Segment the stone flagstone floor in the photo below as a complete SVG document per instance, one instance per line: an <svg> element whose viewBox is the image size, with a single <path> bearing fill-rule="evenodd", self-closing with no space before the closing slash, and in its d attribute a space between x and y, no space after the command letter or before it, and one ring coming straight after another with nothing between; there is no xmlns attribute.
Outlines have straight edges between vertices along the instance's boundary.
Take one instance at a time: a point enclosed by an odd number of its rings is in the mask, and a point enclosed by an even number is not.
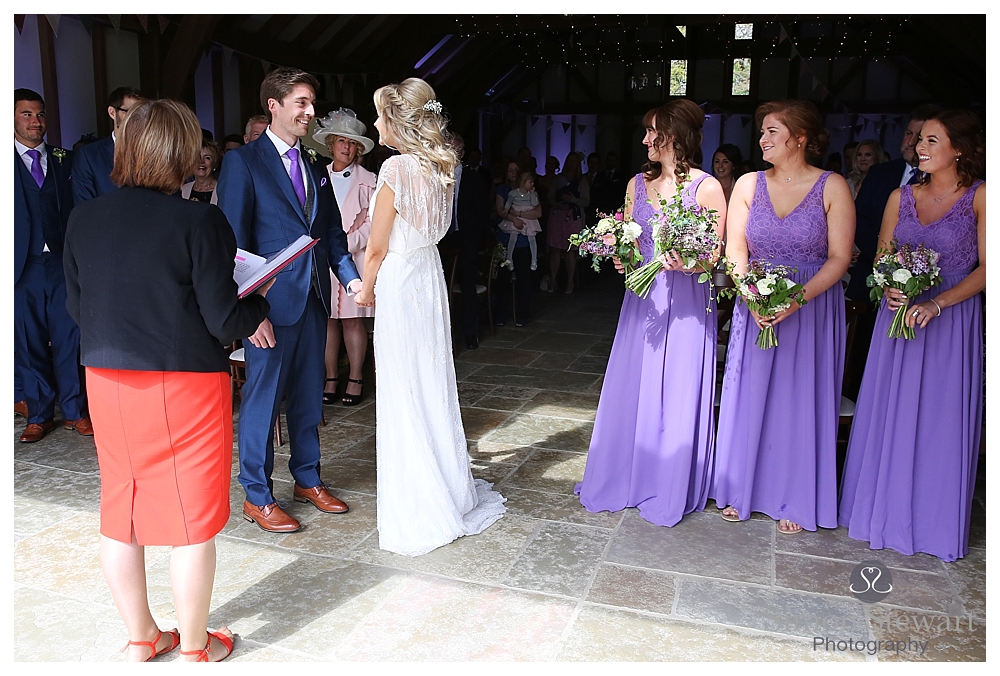
<svg viewBox="0 0 1000 676"><path fill-rule="evenodd" d="M985 467L981 465L969 557L949 565L927 555L907 557L890 550L872 552L840 529L785 537L761 514L740 525L723 521L714 503L670 529L649 525L632 508L614 514L585 512L571 491L583 474L590 435L622 293L619 280L605 274L571 296L539 294L534 320L527 328L502 327L475 351L458 350L456 369L474 476L493 481L508 500L508 514L483 534L459 540L422 557L407 558L379 550L376 529L375 405L370 391L359 408L325 407L326 425L320 428L323 477L352 508L347 515L327 515L292 501L287 446L278 449L275 467L276 495L306 527L298 534L266 534L241 518L243 494L233 471L231 520L218 539L218 564L210 625L229 625L238 636L233 661L419 660L648 661L673 660L984 660L986 629ZM61 428L34 445L16 443L25 421L14 419L14 660L115 661L127 637L97 563L99 478L93 442ZM892 567L894 590L882 603L867 606L848 591L850 572L857 563L872 558ZM163 629L175 626L168 577L168 547L147 549L150 604ZM921 640L925 651L884 649L877 655L815 647L814 636L870 641Z"/></svg>

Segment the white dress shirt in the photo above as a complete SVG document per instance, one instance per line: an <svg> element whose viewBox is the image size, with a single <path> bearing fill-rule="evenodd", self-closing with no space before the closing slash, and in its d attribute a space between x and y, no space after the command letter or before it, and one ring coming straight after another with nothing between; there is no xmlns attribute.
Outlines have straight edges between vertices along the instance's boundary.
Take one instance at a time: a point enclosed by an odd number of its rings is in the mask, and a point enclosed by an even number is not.
<svg viewBox="0 0 1000 676"><path fill-rule="evenodd" d="M311 178L308 171L305 163L306 159L300 142L297 140L295 146L290 146L271 131L270 126L265 130L278 152L283 165L290 178L291 175L291 161L286 154L289 149L293 147L297 148L299 152L298 162L300 166L300 171L303 178L303 185L308 193L308 186Z"/></svg>
<svg viewBox="0 0 1000 676"><path fill-rule="evenodd" d="M901 187L907 185L911 179L913 175L917 172L917 168L912 166L907 163L906 168L903 173L899 186Z"/></svg>

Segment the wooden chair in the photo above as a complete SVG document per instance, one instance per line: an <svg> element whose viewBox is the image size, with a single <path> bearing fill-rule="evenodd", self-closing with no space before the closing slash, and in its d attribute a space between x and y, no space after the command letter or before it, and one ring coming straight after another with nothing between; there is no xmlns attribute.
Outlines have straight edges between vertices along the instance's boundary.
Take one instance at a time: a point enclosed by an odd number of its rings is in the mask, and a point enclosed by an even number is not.
<svg viewBox="0 0 1000 676"><path fill-rule="evenodd" d="M477 301L485 301L491 335L495 335L495 330L492 311L493 285L493 267L496 265L489 251L485 270L480 269L477 273L476 290ZM448 281L449 295L449 305L453 313L460 312L459 304L456 303L456 297L461 298L461 286L457 280L457 273L459 262L459 257L456 253L452 260ZM480 254L480 264L483 258ZM485 273L485 279L481 279Z"/></svg>

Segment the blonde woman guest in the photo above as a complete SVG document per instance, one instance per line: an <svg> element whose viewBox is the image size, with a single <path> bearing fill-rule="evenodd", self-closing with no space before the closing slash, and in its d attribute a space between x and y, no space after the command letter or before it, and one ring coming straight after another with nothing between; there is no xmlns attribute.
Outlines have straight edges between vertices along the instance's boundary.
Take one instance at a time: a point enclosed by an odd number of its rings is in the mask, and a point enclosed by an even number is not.
<svg viewBox="0 0 1000 676"><path fill-rule="evenodd" d="M253 333L269 312L266 289L241 300L231 274L237 239L219 207L172 197L195 167L202 141L197 117L181 102L162 100L141 102L130 110L116 142L112 181L122 188L76 207L70 217L63 257L67 280L67 309L81 330L81 361L86 367L90 410L94 424L101 483L100 565L129 634L127 661L145 661L181 645L181 661L220 661L233 650L230 630L206 631L216 563L215 537L228 521L233 442L233 427L228 358L222 346ZM148 607L144 547L172 545L170 573L179 631L160 632Z"/></svg>
<svg viewBox="0 0 1000 676"><path fill-rule="evenodd" d="M871 167L882 162L886 162L888 158L877 140L869 139L859 142L855 150L852 169L848 176L848 182L851 190L852 198L856 198L863 182Z"/></svg>
<svg viewBox="0 0 1000 676"><path fill-rule="evenodd" d="M411 556L421 555L465 535L477 535L505 513L504 498L486 482L472 477L460 411L453 360L447 289L436 245L450 228L455 184L454 173L459 161L441 104L436 100L434 90L423 80L412 78L378 89L374 95L380 144L394 148L402 154L388 158L381 168L372 206L372 228L366 254L362 288L355 301L364 308L379 303L373 347L379 368L376 434L378 476L377 517L380 549Z"/></svg>
<svg viewBox="0 0 1000 676"><path fill-rule="evenodd" d="M201 148L199 152L199 161L194 173L194 180L183 185L180 192L182 198L189 200L198 201L217 205L217 196L216 192L217 180L216 172L220 164L222 155L217 144L207 139L203 139Z"/></svg>
<svg viewBox="0 0 1000 676"><path fill-rule="evenodd" d="M342 224L348 240L348 249L359 269L364 265L365 250L371 229L369 206L376 185L376 176L360 165L361 158L374 148L374 142L365 136L366 126L357 119L353 110L340 108L317 120L317 128L313 135L314 140L324 144L330 152L333 160L327 167L340 211ZM347 386L341 400L344 406L355 406L362 400L363 390L362 371L367 349L368 335L363 318L375 316L373 309L359 307L331 272L331 317L328 323L325 356L326 382L323 398L325 404L335 404L338 381L338 366L341 336L346 347L350 366Z"/></svg>

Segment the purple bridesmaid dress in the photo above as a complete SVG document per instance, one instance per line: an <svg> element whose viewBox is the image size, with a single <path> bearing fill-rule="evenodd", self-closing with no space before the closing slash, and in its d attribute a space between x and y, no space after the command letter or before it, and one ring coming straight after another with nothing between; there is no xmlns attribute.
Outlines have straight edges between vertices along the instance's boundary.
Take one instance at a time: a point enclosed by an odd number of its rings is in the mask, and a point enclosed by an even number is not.
<svg viewBox="0 0 1000 676"><path fill-rule="evenodd" d="M598 408L584 478L575 490L587 511L614 511L637 506L642 517L656 525L673 526L686 514L705 507L711 470L716 351L716 314L705 311L709 304L709 285L697 283L697 275L673 270L658 274L645 300L626 290ZM651 261L654 249L650 221L655 209L648 203L643 175L635 178L635 206L632 218L644 228L638 241L644 260ZM694 206L697 189L707 174L701 175L684 188L683 204Z"/></svg>
<svg viewBox="0 0 1000 676"><path fill-rule="evenodd" d="M894 313L881 305L860 391L845 462L839 522L848 527L851 538L868 541L872 550L889 547L907 555L922 551L951 562L968 554L969 530L982 423L983 323L980 294L945 309L923 329L918 327L913 340L893 339L886 335ZM979 258L976 216L973 211L973 198L981 181L976 181L942 218L923 227L918 219L910 186L902 186L898 222L894 234L900 243L924 244L940 253L941 283L914 299L921 303L956 285L977 266Z"/></svg>
<svg viewBox="0 0 1000 676"><path fill-rule="evenodd" d="M756 510L776 519L787 519L807 530L837 527L836 445L846 337L845 299L842 285L838 282L775 327L779 346L763 351L754 344L760 330L744 303L737 302L732 321L721 400L711 495L720 507L732 505L744 521ZM778 218L771 202L764 172L758 172L754 197L747 217L746 236L751 260L763 260L798 268L791 277L801 284L811 279L827 260L827 223L823 200L824 186L831 172L823 173L803 199L785 218Z"/></svg>

